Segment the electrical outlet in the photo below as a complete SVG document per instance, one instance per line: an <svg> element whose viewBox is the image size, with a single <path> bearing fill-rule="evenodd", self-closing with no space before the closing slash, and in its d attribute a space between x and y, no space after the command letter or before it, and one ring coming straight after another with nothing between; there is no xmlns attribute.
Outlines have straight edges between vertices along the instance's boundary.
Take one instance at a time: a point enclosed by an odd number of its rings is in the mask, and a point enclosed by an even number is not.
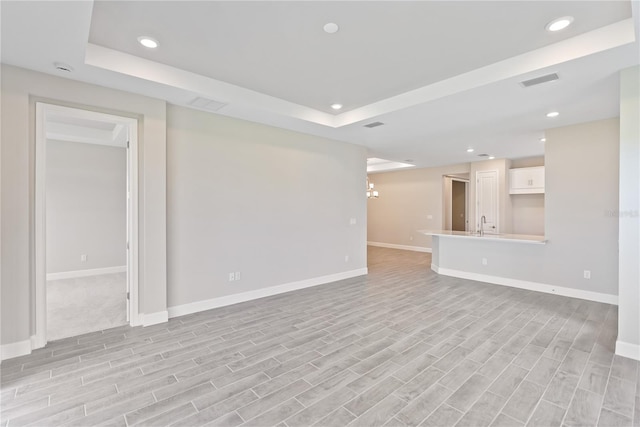
<svg viewBox="0 0 640 427"><path fill-rule="evenodd" d="M87 258L87 254L81 254L80 257L80 261L83 262L87 262L88 256Z"/></svg>
<svg viewBox="0 0 640 427"><path fill-rule="evenodd" d="M585 279L589 279L591 278L591 274L590 270L584 270L584 271L583 275Z"/></svg>
<svg viewBox="0 0 640 427"><path fill-rule="evenodd" d="M427 219L431 220L432 218L433 220L433 215L427 215Z"/></svg>
<svg viewBox="0 0 640 427"><path fill-rule="evenodd" d="M488 263L487 258L482 258L482 265L486 266Z"/></svg>
<svg viewBox="0 0 640 427"><path fill-rule="evenodd" d="M229 272L229 281L235 281L235 275L232 271L230 274Z"/></svg>
<svg viewBox="0 0 640 427"><path fill-rule="evenodd" d="M410 236L409 239L411 242L413 240L413 236Z"/></svg>
<svg viewBox="0 0 640 427"><path fill-rule="evenodd" d="M356 218L350 218L350 225L355 225L357 223Z"/></svg>
<svg viewBox="0 0 640 427"><path fill-rule="evenodd" d="M349 255L345 255L344 260L345 258L345 262L349 262Z"/></svg>
<svg viewBox="0 0 640 427"><path fill-rule="evenodd" d="M235 272L235 275L234 276L236 281L240 280L241 278L241 273L239 272Z"/></svg>

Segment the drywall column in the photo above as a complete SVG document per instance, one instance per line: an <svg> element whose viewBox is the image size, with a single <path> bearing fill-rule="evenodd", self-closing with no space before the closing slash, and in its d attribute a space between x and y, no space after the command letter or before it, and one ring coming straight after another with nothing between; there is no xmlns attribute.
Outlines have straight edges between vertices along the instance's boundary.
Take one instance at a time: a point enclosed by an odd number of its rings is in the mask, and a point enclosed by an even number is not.
<svg viewBox="0 0 640 427"><path fill-rule="evenodd" d="M13 90L5 85L7 74L3 65L1 95L2 111L1 148L2 156L0 197L2 201L2 214L0 226L3 235L0 242L2 273L0 280L0 297L1 338L0 355L2 359L28 353L31 347L30 338L32 333L30 326L30 233L29 210L30 205L28 123L29 98L18 90Z"/></svg>
<svg viewBox="0 0 640 427"><path fill-rule="evenodd" d="M618 336L616 346L616 354L640 361L640 266L638 261L640 256L640 124L637 120L640 116L640 65L620 71L620 155L619 188L619 297Z"/></svg>

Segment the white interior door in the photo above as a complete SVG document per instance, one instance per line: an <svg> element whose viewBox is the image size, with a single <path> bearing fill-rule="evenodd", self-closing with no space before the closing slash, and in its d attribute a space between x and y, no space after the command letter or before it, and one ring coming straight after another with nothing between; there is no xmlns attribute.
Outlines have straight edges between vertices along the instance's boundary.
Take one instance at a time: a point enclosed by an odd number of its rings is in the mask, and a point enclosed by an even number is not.
<svg viewBox="0 0 640 427"><path fill-rule="evenodd" d="M476 229L480 231L480 222L483 215L486 219L483 228L486 233L498 233L498 216L499 208L498 185L498 170L480 171L476 172Z"/></svg>

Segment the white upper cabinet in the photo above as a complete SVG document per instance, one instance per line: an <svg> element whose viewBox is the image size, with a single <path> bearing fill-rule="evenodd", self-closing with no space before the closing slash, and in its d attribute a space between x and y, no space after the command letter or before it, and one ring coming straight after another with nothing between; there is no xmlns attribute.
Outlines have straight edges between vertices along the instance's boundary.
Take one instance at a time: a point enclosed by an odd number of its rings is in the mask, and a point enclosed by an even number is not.
<svg viewBox="0 0 640 427"><path fill-rule="evenodd" d="M545 193L545 169L543 165L539 167L534 167L510 169L509 174L510 179L509 190L509 194L528 194Z"/></svg>

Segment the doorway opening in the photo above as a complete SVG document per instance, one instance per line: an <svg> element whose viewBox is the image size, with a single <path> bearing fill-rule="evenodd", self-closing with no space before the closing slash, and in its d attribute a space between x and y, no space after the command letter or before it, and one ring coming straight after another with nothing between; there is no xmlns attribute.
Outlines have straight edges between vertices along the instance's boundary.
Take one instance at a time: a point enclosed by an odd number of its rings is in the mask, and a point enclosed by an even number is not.
<svg viewBox="0 0 640 427"><path fill-rule="evenodd" d="M36 164L35 235L35 332L33 348L43 347L49 341L96 331L127 324L134 326L139 324L138 302L138 242L137 119L36 102Z"/></svg>
<svg viewBox="0 0 640 427"><path fill-rule="evenodd" d="M443 177L444 181L444 202L443 229L455 231L468 231L469 227L468 216L469 194L469 183L468 174L461 174L459 175L447 175Z"/></svg>

